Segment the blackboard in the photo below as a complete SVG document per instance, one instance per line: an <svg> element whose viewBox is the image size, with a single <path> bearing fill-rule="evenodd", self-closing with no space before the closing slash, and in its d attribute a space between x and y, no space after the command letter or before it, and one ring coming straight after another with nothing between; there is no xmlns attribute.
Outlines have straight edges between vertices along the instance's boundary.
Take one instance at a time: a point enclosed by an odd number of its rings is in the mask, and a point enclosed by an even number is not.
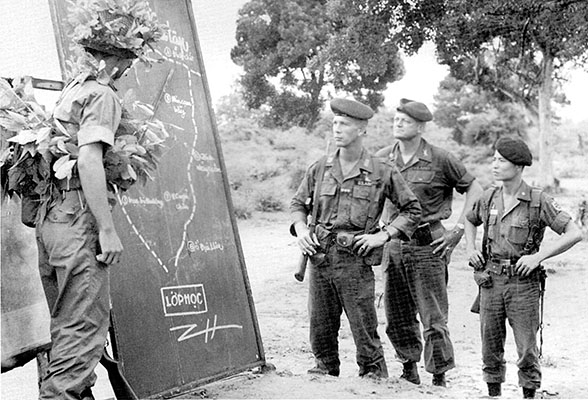
<svg viewBox="0 0 588 400"><path fill-rule="evenodd" d="M111 287L113 318L117 351L125 376L139 397L158 397L185 392L198 385L266 363L232 205L226 172L215 122L190 0L151 0L150 4L160 22L169 25L169 32L155 47L154 58L164 58L164 63L155 64L148 72L143 65L136 66L117 86L123 95L128 88L134 88L140 100L153 105L161 98L155 117L173 125L155 179L144 186L137 185L126 192L119 193L114 215L125 250L121 264L111 267ZM60 0L50 0L62 72L66 70L70 47L64 22L67 18L67 2Z"/></svg>

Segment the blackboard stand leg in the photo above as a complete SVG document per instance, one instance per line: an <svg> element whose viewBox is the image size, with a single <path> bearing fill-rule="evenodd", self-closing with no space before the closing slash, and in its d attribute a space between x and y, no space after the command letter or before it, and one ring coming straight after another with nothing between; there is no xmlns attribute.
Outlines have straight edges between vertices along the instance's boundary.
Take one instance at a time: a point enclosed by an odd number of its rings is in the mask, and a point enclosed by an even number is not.
<svg viewBox="0 0 588 400"><path fill-rule="evenodd" d="M275 365L271 364L273 363L267 363L267 362L261 366L260 367L260 373L264 374L267 373L275 371L276 369Z"/></svg>
<svg viewBox="0 0 588 400"><path fill-rule="evenodd" d="M113 357L110 357L105 346L100 362L100 363L107 371L110 382L114 393L117 400L138 400L138 397L123 374L121 366L117 360L118 356L116 338L113 325L112 313L111 311L110 320L110 325L109 330L110 342L112 349Z"/></svg>

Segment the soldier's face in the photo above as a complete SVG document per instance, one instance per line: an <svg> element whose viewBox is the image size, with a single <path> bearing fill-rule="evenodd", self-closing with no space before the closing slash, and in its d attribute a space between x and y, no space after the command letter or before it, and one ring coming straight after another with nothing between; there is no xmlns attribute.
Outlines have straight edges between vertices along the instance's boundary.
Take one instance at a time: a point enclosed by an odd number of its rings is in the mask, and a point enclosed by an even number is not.
<svg viewBox="0 0 588 400"><path fill-rule="evenodd" d="M511 162L505 158L496 150L493 157L492 166L492 173L495 180L500 181L509 181L513 179L522 173L523 166L516 165Z"/></svg>
<svg viewBox="0 0 588 400"><path fill-rule="evenodd" d="M403 141L407 141L415 138L420 134L422 129L423 123L418 121L406 114L402 112L396 112L394 117L393 134L396 139Z"/></svg>
<svg viewBox="0 0 588 400"><path fill-rule="evenodd" d="M347 147L358 141L365 131L365 123L345 116L334 116L332 128L334 141L337 147Z"/></svg>

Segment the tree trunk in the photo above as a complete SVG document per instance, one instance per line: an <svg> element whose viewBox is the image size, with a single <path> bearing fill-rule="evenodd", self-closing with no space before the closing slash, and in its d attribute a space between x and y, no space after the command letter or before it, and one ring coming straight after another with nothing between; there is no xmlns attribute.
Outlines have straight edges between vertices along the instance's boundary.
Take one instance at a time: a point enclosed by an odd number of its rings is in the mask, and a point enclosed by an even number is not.
<svg viewBox="0 0 588 400"><path fill-rule="evenodd" d="M540 174L539 180L542 187L547 188L555 188L551 154L552 125L551 110L551 102L553 90L553 76L553 56L547 51L543 52L544 57L543 62L542 81L539 90L539 152Z"/></svg>

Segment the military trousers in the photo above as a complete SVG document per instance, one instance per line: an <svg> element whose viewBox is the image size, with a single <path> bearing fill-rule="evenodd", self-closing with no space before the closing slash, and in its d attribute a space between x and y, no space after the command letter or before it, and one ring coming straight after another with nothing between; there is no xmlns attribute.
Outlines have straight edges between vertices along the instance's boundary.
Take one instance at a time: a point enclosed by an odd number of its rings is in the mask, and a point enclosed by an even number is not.
<svg viewBox="0 0 588 400"><path fill-rule="evenodd" d="M506 319L512 328L518 355L517 367L520 387L538 389L541 382L541 371L539 361L537 342L537 334L540 322L539 302L540 298L540 283L538 278L533 275L528 278L522 278L517 276L499 275L490 272L494 284L489 288L482 287L480 293L480 314L483 366L483 379L487 382L501 383L505 381L506 365L504 357L504 349L506 337Z"/></svg>
<svg viewBox="0 0 588 400"><path fill-rule="evenodd" d="M383 348L377 330L378 324L375 303L375 279L372 267L365 264L362 257L358 257L347 250L343 251L336 246L332 246L329 250L325 261L319 266L312 265L310 269L309 288L310 344L318 366L338 375L340 364L338 345L338 333L341 326L341 318L343 310L347 316L356 348L356 358L360 376L373 372L382 377L388 377Z"/></svg>
<svg viewBox="0 0 588 400"><path fill-rule="evenodd" d="M426 371L435 374L443 373L455 367L454 352L448 328L447 264L446 259L432 253L432 246L420 246L410 242L392 240L386 244L384 252L384 294L387 323L386 333L395 349L398 359L402 362L419 362L423 352ZM418 316L423 327L424 353Z"/></svg>
<svg viewBox="0 0 588 400"><path fill-rule="evenodd" d="M38 227L36 232L39 255L39 266L41 278L51 314L51 345L48 368L41 382L39 399L87 399L96 380L94 371L103 353L109 325L110 302L109 295L109 276L108 267L96 260L98 245L98 233L94 216L83 204L82 194L72 190L66 193L64 201L50 210L45 221Z"/></svg>

